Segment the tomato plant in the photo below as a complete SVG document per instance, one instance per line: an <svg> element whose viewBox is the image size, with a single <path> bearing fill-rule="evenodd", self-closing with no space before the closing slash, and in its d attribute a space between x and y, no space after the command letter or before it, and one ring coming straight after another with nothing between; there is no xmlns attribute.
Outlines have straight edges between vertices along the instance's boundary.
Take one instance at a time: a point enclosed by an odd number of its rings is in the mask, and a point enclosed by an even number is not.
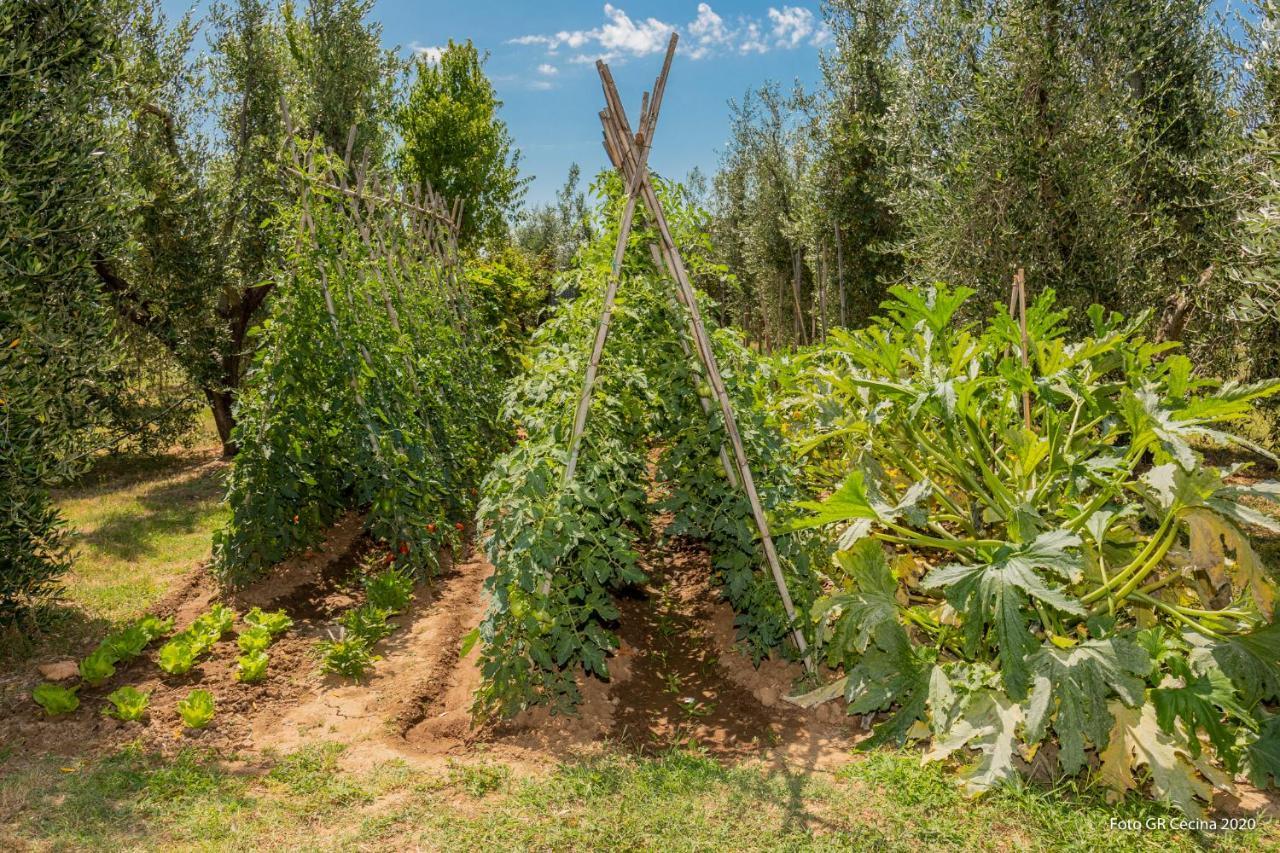
<svg viewBox="0 0 1280 853"><path fill-rule="evenodd" d="M558 290L579 292L535 332L529 369L510 387L503 410L518 426L519 444L497 460L483 484L476 522L496 572L489 582L492 602L483 622L467 643L480 642L484 683L477 697L477 712L510 714L535 703L562 710L579 701L578 674L608 678L607 658L617 649L615 592L646 580L638 564L638 543L651 535L650 456L658 451L658 480L670 480L671 497L665 503L680 516L671 533L702 537L714 553L719 579L757 656L782 646L789 629L777 592L763 565L749 507L727 484L717 453L722 434L718 410L708 416L697 401L693 363L681 345L685 319L663 270L656 269L649 248L657 236L641 223L633 230L573 481L563 482L571 426L595 332L614 245L622 186L613 175L598 186L610 199L602 237L580 250L577 266L559 279ZM737 339L720 333L714 343L735 402L753 464L764 461L762 482L768 506L783 506L798 493L783 487L791 473L778 456L787 450L756 398L754 358ZM678 189L663 182L658 189L674 212L671 219L682 243L703 239L687 216ZM812 600L813 577L798 541L786 556L787 571L803 603Z"/></svg>
<svg viewBox="0 0 1280 853"><path fill-rule="evenodd" d="M230 584L248 582L285 557L315 545L341 511L365 509L365 523L373 538L389 547L395 564L424 576L436 571L439 548L460 541L453 524L469 515L474 504L470 492L505 437L495 409L501 377L494 343L480 326L459 286L459 257L443 257L424 240L420 222L381 210L371 213L316 180L304 180L299 198L281 207L275 226L287 232L289 249L278 272L269 315L258 334L255 360L238 411L237 454L230 479L231 520L215 539L215 568ZM343 168L316 152L322 170Z"/></svg>

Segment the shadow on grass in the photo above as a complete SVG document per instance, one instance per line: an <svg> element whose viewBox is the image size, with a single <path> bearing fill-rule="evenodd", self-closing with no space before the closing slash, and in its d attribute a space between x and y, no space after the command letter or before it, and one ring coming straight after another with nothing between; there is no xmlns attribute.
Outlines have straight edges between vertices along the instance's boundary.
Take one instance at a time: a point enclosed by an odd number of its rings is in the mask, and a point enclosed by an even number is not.
<svg viewBox="0 0 1280 853"><path fill-rule="evenodd" d="M190 478L166 481L147 490L135 499L145 512L140 513L126 510L111 513L89 534L73 534L75 539L115 558L129 560L157 555L164 542L171 536L195 532L210 511L209 504L218 502L224 491L224 471L220 466L208 465Z"/></svg>
<svg viewBox="0 0 1280 853"><path fill-rule="evenodd" d="M60 500L82 500L104 496L151 480L174 477L207 466L216 469L222 469L222 458L217 448L203 445L190 448L179 448L164 454L111 454L100 457L89 470L55 490L55 497Z"/></svg>

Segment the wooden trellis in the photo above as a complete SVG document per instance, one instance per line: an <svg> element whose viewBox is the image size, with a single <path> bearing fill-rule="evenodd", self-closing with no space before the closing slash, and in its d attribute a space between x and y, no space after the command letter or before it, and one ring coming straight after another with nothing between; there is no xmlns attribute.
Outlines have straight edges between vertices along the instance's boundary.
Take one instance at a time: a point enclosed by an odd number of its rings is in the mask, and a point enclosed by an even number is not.
<svg viewBox="0 0 1280 853"><path fill-rule="evenodd" d="M698 357L697 369L707 380L719 406L731 452L722 445L718 452L727 477L733 486L742 488L749 502L762 546L789 620L795 622L795 610L753 477L727 390L725 386L681 254L673 238L650 177L647 164L659 112L678 37L672 33L663 65L652 92L643 96L638 132L633 133L607 63L597 62L607 107L599 113L603 128L605 150L626 187L626 198L600 318L573 425L564 482L568 483L574 476L592 393L609 329L637 203L642 203L658 231L660 242L651 248L656 264L665 268L674 286L674 299L684 315L687 334ZM813 668L802 631L794 629L794 639L808 669ZM710 414L712 402L701 396L704 411ZM688 341L682 336L680 345L689 353Z"/></svg>

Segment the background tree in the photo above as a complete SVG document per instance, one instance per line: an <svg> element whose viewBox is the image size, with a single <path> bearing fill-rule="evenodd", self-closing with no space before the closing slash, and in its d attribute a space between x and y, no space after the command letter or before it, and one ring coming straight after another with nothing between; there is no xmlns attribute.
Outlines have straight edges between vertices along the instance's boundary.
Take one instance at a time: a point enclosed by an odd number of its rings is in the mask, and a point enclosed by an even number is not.
<svg viewBox="0 0 1280 853"><path fill-rule="evenodd" d="M67 562L62 523L47 489L76 471L83 462L113 387L112 315L89 265L94 249L114 237L113 192L101 163L108 145L106 107L119 81L113 57L110 8L103 0L0 0L0 149L0 229L4 269L0 291L0 619L8 619L50 597Z"/></svg>
<svg viewBox="0 0 1280 853"><path fill-rule="evenodd" d="M226 453L233 453L234 402L252 353L251 333L262 306L273 289L273 271L280 258L279 236L270 223L287 186L278 161L285 135L280 99L288 98L297 127L344 152L351 127L356 129L354 154L384 160L397 62L379 47L380 27L365 20L369 2L314 0L299 14L290 3L277 10L264 0L241 0L213 5L208 18L210 54L196 64L188 59L196 28L188 17L169 27L155 0L140 3L125 22L122 49L130 84L117 116L123 142L118 180L132 206L130 239L118 252L100 252L94 265L123 318L150 337L180 365L208 402Z"/></svg>
<svg viewBox="0 0 1280 853"><path fill-rule="evenodd" d="M483 60L470 40L461 44L450 41L437 59L420 56L415 65L416 78L406 103L396 117L403 144L399 155L404 181L429 184L448 199L465 199L461 239L465 243L507 240L508 233L507 218L514 214L524 194L526 183L518 177L519 154L514 151L509 131L497 114L502 104L483 71Z"/></svg>
<svg viewBox="0 0 1280 853"><path fill-rule="evenodd" d="M555 201L543 204L521 211L514 226L513 234L515 245L535 258L548 271L560 271L568 268L579 248L593 238L591 211L586 200L586 195L580 186L580 170L578 164L572 163L565 183L557 192Z"/></svg>
<svg viewBox="0 0 1280 853"><path fill-rule="evenodd" d="M891 203L894 141L889 137L888 114L900 95L899 66L892 51L903 26L900 3L895 0L831 0L823 9L835 46L823 56L822 69L828 94L821 126L824 150L818 179L823 236L831 242L836 256L835 284L841 325L857 324L871 315L884 297L886 282L895 281L901 274L901 258L894 245L899 238L899 218Z"/></svg>

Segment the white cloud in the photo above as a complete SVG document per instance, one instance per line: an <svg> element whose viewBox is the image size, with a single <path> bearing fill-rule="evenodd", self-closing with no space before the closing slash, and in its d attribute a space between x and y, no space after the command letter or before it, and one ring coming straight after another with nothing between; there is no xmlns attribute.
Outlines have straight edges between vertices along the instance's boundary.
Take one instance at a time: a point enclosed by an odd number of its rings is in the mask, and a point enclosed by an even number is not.
<svg viewBox="0 0 1280 853"><path fill-rule="evenodd" d="M611 21L599 30L599 43L608 51L625 51L639 57L662 50L666 45L670 35L677 28L651 17L639 23L635 22L622 10L606 3L604 11Z"/></svg>
<svg viewBox="0 0 1280 853"><path fill-rule="evenodd" d="M430 65L438 65L445 48L442 46L424 46L420 45L415 42L411 46L415 54L423 61Z"/></svg>
<svg viewBox="0 0 1280 853"><path fill-rule="evenodd" d="M701 59L711 54L714 50L727 44L732 40L732 34L726 26L722 17L716 13L708 3L703 2L698 4L696 19L688 25L687 29L695 44L688 52L692 59Z"/></svg>
<svg viewBox="0 0 1280 853"><path fill-rule="evenodd" d="M768 11L768 16L772 24L772 34L778 46L788 48L798 47L814 30L814 16L810 10L799 7L784 6L781 11L771 7Z"/></svg>
<svg viewBox="0 0 1280 853"><path fill-rule="evenodd" d="M537 69L539 73L548 76L553 76L559 74L559 69L554 65L548 63L544 63L539 65Z"/></svg>
<svg viewBox="0 0 1280 853"><path fill-rule="evenodd" d="M538 91L545 91L553 88L553 84L549 81L545 80L535 80L529 83L528 87L533 90Z"/></svg>
<svg viewBox="0 0 1280 853"><path fill-rule="evenodd" d="M739 16L731 23L714 11L710 2L697 2L694 19L680 28L653 17L631 18L624 9L610 3L603 6L604 23L590 29L562 30L553 34L530 34L511 39L510 44L544 47L547 56L556 56L562 46L578 52L569 61L575 64L646 56L663 50L671 33L678 30L684 34L683 54L697 60L735 51L740 54L765 53L774 49L794 49L806 44L821 47L831 36L811 9L799 6L768 7L765 18Z"/></svg>

